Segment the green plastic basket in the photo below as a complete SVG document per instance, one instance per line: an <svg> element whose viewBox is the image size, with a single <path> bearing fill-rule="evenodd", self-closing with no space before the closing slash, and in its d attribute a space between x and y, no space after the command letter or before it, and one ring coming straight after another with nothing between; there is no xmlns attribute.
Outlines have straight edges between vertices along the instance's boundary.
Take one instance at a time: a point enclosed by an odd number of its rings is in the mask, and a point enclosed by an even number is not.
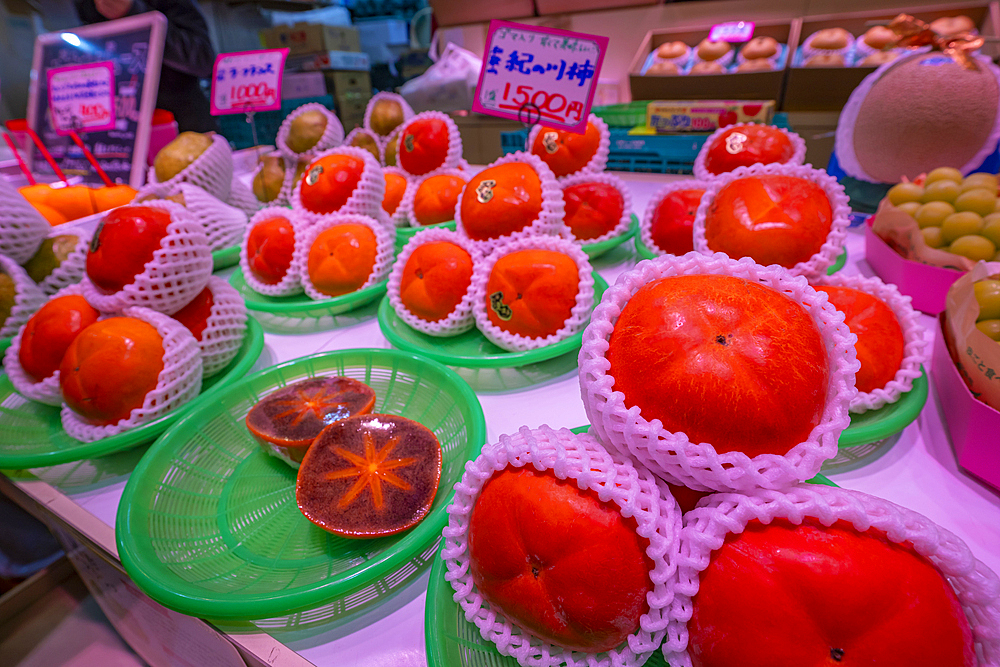
<svg viewBox="0 0 1000 667"><path fill-rule="evenodd" d="M154 421L137 428L90 443L83 443L72 438L63 431L60 416L60 408L30 401L16 393L7 375L0 376L0 434L0 469L30 468L48 466L98 457L128 449L155 439L182 416L195 409L215 391L242 377L255 363L263 347L263 333L258 323L248 317L246 335L237 356L219 373L203 381L202 394L190 403Z"/></svg>
<svg viewBox="0 0 1000 667"><path fill-rule="evenodd" d="M656 258L664 254L654 252L647 246L643 242L640 234L637 229L635 235L635 246L639 260ZM827 275L832 275L840 270L846 265L847 257L847 251L845 247L842 253L832 265L827 270Z"/></svg>
<svg viewBox="0 0 1000 667"><path fill-rule="evenodd" d="M152 598L175 611L204 618L241 620L280 617L354 596L359 604L374 604L386 591L368 592L374 583L387 579L404 580L414 558L427 553L447 522L446 510L467 460L478 454L487 434L482 409L474 392L453 370L420 356L395 350L357 349L322 353L274 366L221 389L161 437L147 452L127 483L119 508L116 531L119 553L128 575ZM245 428L245 414L263 395L297 380L323 374L343 375L365 382L377 392L374 411L401 415L424 424L436 433L443 449L443 469L438 493L426 519L409 531L373 540L352 540L332 535L313 525L298 510L295 497L296 470L264 452Z"/></svg>
<svg viewBox="0 0 1000 667"><path fill-rule="evenodd" d="M397 256L413 236L419 232L428 229L444 229L452 231L456 230L457 224L454 220L441 223L416 227L397 227L395 233L395 255Z"/></svg>
<svg viewBox="0 0 1000 667"><path fill-rule="evenodd" d="M428 335L414 329L397 316L387 297L381 303L378 310L378 320L382 333L395 347L422 355L448 365L466 368L513 368L545 361L578 350L582 344L582 330L575 335L551 345L524 352L510 352L502 349L490 342L475 328L457 336L443 338ZM593 275L594 281L594 305L598 304L608 284L596 271Z"/></svg>
<svg viewBox="0 0 1000 667"><path fill-rule="evenodd" d="M6 338L0 338L0 359L2 356L12 343L12 337L8 337Z"/></svg>
<svg viewBox="0 0 1000 667"><path fill-rule="evenodd" d="M228 268L239 264L240 258L240 245L234 245L218 250L212 252L213 264L213 271L217 271Z"/></svg>
<svg viewBox="0 0 1000 667"><path fill-rule="evenodd" d="M648 101L638 101L629 103L593 107L592 112L603 120L611 127L624 127L631 128L638 125L645 126L647 119L647 111Z"/></svg>
<svg viewBox="0 0 1000 667"><path fill-rule="evenodd" d="M384 295L388 281L384 280L364 289L337 297L321 300L313 300L303 293L296 295L280 297L270 297L254 291L246 282L241 269L237 268L228 282L242 295L247 307L268 331L298 333L327 329L346 323L355 324L355 319L338 317L375 301Z"/></svg>
<svg viewBox="0 0 1000 667"><path fill-rule="evenodd" d="M621 245L638 233L638 219L634 212L631 216L632 221L627 231L622 234L600 242L589 244L583 244L582 248L591 260L608 252Z"/></svg>

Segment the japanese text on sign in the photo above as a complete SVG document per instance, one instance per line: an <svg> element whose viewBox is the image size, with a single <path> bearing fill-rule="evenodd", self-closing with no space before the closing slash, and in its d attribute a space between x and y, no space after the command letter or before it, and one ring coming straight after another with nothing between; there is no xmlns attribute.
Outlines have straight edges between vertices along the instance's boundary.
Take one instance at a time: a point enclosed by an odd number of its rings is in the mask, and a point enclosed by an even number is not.
<svg viewBox="0 0 1000 667"><path fill-rule="evenodd" d="M54 68L47 71L47 86L52 123L58 135L67 135L74 131L82 132L112 130L115 126L115 85L114 66L111 61Z"/></svg>
<svg viewBox="0 0 1000 667"><path fill-rule="evenodd" d="M491 21L487 38L485 55L473 107L474 111L530 123L540 122L549 126L582 133L585 129L608 38L502 21Z"/></svg>
<svg viewBox="0 0 1000 667"><path fill-rule="evenodd" d="M717 42L722 41L736 43L741 43L749 41L752 37L755 29L755 23L748 21L739 21L716 24L710 29L709 40Z"/></svg>
<svg viewBox="0 0 1000 667"><path fill-rule="evenodd" d="M221 54L216 59L212 80L211 113L215 115L274 110L281 108L281 83L284 65L289 49L277 49Z"/></svg>

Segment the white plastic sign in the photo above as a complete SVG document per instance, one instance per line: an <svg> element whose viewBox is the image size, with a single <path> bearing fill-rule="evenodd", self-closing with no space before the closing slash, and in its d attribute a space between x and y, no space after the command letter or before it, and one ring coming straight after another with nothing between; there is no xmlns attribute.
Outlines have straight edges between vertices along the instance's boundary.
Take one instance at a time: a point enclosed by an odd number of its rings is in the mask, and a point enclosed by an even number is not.
<svg viewBox="0 0 1000 667"><path fill-rule="evenodd" d="M214 65L212 80L211 115L277 110L281 108L281 89L284 64L289 52L288 48L219 54Z"/></svg>
<svg viewBox="0 0 1000 667"><path fill-rule="evenodd" d="M105 131L115 128L115 99L116 89L113 61L99 62L53 68L47 71L47 88L53 129L60 135L68 135L72 132Z"/></svg>

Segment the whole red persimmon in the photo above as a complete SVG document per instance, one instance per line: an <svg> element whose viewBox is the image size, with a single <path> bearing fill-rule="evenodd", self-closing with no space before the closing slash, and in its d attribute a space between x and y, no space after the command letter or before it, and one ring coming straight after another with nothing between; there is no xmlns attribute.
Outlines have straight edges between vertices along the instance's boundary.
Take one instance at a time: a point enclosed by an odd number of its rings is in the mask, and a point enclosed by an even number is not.
<svg viewBox="0 0 1000 667"><path fill-rule="evenodd" d="M497 260L488 279L486 289L486 309L489 321L504 331L529 338L543 338L557 333L571 316L579 290L579 269L572 257L556 251L537 249L528 249L510 253Z"/></svg>
<svg viewBox="0 0 1000 667"><path fill-rule="evenodd" d="M875 296L853 288L834 286L815 286L817 290L827 293L831 304L845 314L845 322L851 331L859 337L855 346L861 367L856 376L856 386L859 392L869 392L884 387L894 378L902 363L904 355L905 341L903 333L895 314L885 303Z"/></svg>
<svg viewBox="0 0 1000 667"><path fill-rule="evenodd" d="M542 186L540 176L530 165L520 162L510 162L489 167L471 179L463 192L460 203L461 224L469 238L480 241L497 238L522 230L533 222L542 210Z"/></svg>
<svg viewBox="0 0 1000 667"><path fill-rule="evenodd" d="M383 210L391 216L395 213L405 193L407 182L405 178L397 173L386 171L384 177L386 186L382 206Z"/></svg>
<svg viewBox="0 0 1000 667"><path fill-rule="evenodd" d="M711 203L705 221L705 237L710 250L723 252L735 259L747 256L762 265L778 264L787 268L793 268L797 263L807 261L821 249L831 230L833 214L829 199L822 187L804 178L779 175L757 175L734 180L721 189Z"/></svg>
<svg viewBox="0 0 1000 667"><path fill-rule="evenodd" d="M284 218L276 217L260 221L254 225L247 236L247 259L250 270L254 278L264 284L273 285L277 284L284 278L290 267L294 256L295 232L292 223Z"/></svg>
<svg viewBox="0 0 1000 667"><path fill-rule="evenodd" d="M650 234L653 242L662 251L677 255L682 255L694 250L693 239L693 224L704 190L698 189L673 191L663 198L653 214L650 226Z"/></svg>
<svg viewBox="0 0 1000 667"><path fill-rule="evenodd" d="M624 393L626 407L638 406L645 420L659 419L666 430L685 433L693 443L710 443L718 453L740 451L751 457L765 453L782 455L805 440L820 421L825 407L830 373L826 349L817 325L807 311L792 299L769 287L737 277L718 275L681 275L651 281L638 290L626 304L614 326L607 353L614 390Z"/></svg>
<svg viewBox="0 0 1000 667"><path fill-rule="evenodd" d="M875 528L861 533L845 521L826 527L809 517L799 527L780 519L766 526L753 520L740 535L730 534L702 573L689 624L689 652L695 667L801 667L805 665L876 665L883 667L943 666L972 667L976 662L970 625L950 584L930 562L905 545L891 542Z"/></svg>
<svg viewBox="0 0 1000 667"><path fill-rule="evenodd" d="M565 223L576 238L582 240L596 239L614 230L621 220L624 210L624 199L620 191L612 185L599 182L574 184L563 189L565 205Z"/></svg>
<svg viewBox="0 0 1000 667"><path fill-rule="evenodd" d="M472 280L473 268L472 258L464 248L452 243L442 241L423 244L415 249L408 259L400 281L400 299L405 307L416 316L429 322L439 321L447 317L462 301Z"/></svg>
<svg viewBox="0 0 1000 667"><path fill-rule="evenodd" d="M144 270L147 263L153 260L154 254L167 234L171 219L168 211L158 208L139 206L125 206L109 212L99 224L93 236L86 260L86 274L94 286L101 294L114 294L133 282Z"/></svg>
<svg viewBox="0 0 1000 667"><path fill-rule="evenodd" d="M455 216L455 209L466 182L463 178L450 174L439 174L425 179L420 185L415 193L413 203L413 214L417 222L421 225L428 225L451 221Z"/></svg>
<svg viewBox="0 0 1000 667"><path fill-rule="evenodd" d="M201 341L214 302L211 289L207 287L181 309L171 316L186 327L192 334L196 340Z"/></svg>
<svg viewBox="0 0 1000 667"><path fill-rule="evenodd" d="M584 133L580 134L554 128L542 126L531 148L531 152L547 164L557 178L574 173L582 169L591 161L598 151L601 137L598 128L589 121Z"/></svg>
<svg viewBox="0 0 1000 667"><path fill-rule="evenodd" d="M654 588L648 574L653 564L645 554L649 542L637 534L635 520L623 518L615 505L600 501L594 493L581 491L572 480L560 480L550 471L540 472L528 467L501 471L486 482L472 510L469 527L469 551L471 575L481 595L507 617L544 640L563 647L586 652L602 652L616 647L639 628L640 617L649 610L645 597Z"/></svg>
<svg viewBox="0 0 1000 667"><path fill-rule="evenodd" d="M319 233L309 251L306 268L310 279L317 291L328 296L334 297L356 291L362 287L374 270L377 256L377 240L374 232L365 225L353 223L337 224Z"/></svg>
<svg viewBox="0 0 1000 667"><path fill-rule="evenodd" d="M75 337L83 330L98 320L99 312L87 303L83 297L78 295L68 295L50 300L28 320L22 333L19 360L22 368L36 381L40 381L51 376L58 370L66 350Z"/></svg>
<svg viewBox="0 0 1000 667"><path fill-rule="evenodd" d="M449 127L444 120L434 117L417 117L405 126L399 138L397 160L399 166L409 173L415 175L423 175L444 165L447 158L450 140Z"/></svg>
<svg viewBox="0 0 1000 667"><path fill-rule="evenodd" d="M714 140L706 155L705 168L711 174L716 175L732 171L741 166L749 166L753 164L786 163L792 159L795 152L795 148L788 136L780 130L772 126L747 124L730 127Z"/></svg>
<svg viewBox="0 0 1000 667"><path fill-rule="evenodd" d="M345 205L356 189L361 179L365 166L364 160L350 155L334 154L319 158L308 165L301 180L300 197L303 208L314 213L325 214L337 212Z"/></svg>

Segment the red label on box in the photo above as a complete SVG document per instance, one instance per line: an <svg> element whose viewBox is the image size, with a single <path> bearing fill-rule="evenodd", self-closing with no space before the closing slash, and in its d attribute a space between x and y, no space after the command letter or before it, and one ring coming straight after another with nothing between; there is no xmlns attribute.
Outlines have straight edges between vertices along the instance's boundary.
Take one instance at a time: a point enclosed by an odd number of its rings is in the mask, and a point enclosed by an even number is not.
<svg viewBox="0 0 1000 667"><path fill-rule="evenodd" d="M276 110L281 108L281 84L285 61L289 52L289 48L219 54L214 65L212 81L211 115Z"/></svg>

